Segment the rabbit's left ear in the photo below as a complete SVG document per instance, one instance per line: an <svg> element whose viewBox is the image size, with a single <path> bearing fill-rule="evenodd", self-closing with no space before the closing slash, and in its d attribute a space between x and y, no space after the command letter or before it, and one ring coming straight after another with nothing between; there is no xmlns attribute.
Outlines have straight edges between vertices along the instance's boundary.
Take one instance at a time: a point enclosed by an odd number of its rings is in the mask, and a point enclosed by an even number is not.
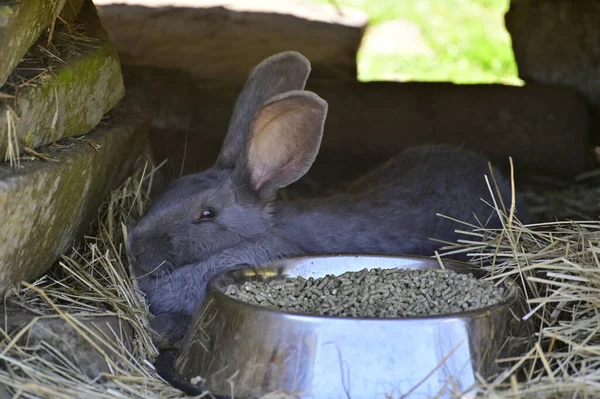
<svg viewBox="0 0 600 399"><path fill-rule="evenodd" d="M277 190L294 182L304 175L311 167L317 155L321 142L328 106L326 102L314 93L306 91L291 91L271 98L258 112L251 127L249 141L241 159L235 169L234 178L238 184L248 186L254 194L262 200L270 201Z"/></svg>
<svg viewBox="0 0 600 399"><path fill-rule="evenodd" d="M217 162L220 167L227 169L233 168L240 157L248 140L249 131L254 118L264 104L272 97L291 90L303 90L311 70L310 62L301 53L294 51L287 51L269 57L256 66L251 72L245 85L235 103L227 134L224 140Z"/></svg>

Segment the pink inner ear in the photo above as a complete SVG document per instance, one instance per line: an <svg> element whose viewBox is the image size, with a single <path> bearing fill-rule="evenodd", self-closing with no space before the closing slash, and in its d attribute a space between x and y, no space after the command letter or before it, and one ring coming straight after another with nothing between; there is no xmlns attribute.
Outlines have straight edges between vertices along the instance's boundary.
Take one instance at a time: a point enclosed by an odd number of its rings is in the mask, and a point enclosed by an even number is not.
<svg viewBox="0 0 600 399"><path fill-rule="evenodd" d="M280 174L284 177L295 168L294 166L303 153L306 139L300 134L302 130L302 109L298 107L279 107L277 103L263 108L255 121L251 145L250 143L248 165L250 169L250 177L255 189L259 189L276 175Z"/></svg>
<svg viewBox="0 0 600 399"><path fill-rule="evenodd" d="M254 183L254 189L258 190L259 189L269 180L273 173L272 171L270 172L262 173L262 175L256 183ZM255 181L254 175L253 178L253 182Z"/></svg>

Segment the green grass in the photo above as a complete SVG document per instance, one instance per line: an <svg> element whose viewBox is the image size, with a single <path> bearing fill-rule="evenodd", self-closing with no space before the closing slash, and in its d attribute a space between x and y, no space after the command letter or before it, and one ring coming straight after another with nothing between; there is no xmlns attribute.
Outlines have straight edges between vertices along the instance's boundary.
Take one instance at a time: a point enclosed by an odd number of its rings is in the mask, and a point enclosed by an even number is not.
<svg viewBox="0 0 600 399"><path fill-rule="evenodd" d="M369 17L369 25L373 27L388 21L401 20L412 22L418 26L425 41L431 50L428 55L395 54L379 54L370 49L368 44L362 47L358 56L359 80L364 81L376 80L451 81L457 83L484 83L499 82L507 84L520 84L511 45L510 37L504 26L504 15L511 0L336 0L340 6L363 10ZM312 0L319 3L330 3L330 0Z"/></svg>

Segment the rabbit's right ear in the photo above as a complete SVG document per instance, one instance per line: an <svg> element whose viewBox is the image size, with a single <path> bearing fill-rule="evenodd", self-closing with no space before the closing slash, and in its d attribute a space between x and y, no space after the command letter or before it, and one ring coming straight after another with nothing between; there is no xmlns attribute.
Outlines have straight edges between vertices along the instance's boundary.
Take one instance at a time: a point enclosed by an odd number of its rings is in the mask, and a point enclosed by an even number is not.
<svg viewBox="0 0 600 399"><path fill-rule="evenodd" d="M234 170L233 179L238 186L240 195L247 193L263 204L272 200L277 190L294 182L304 175L312 165L317 155L321 142L328 106L326 102L314 93L306 91L292 91L278 95L267 101L255 118L250 131L250 139Z"/></svg>
<svg viewBox="0 0 600 399"><path fill-rule="evenodd" d="M230 169L234 168L236 161L240 156L247 144L252 122L261 108L270 98L285 92L304 89L307 80L311 69L310 62L299 52L289 51L274 55L264 60L253 69L245 85L237 99L234 107L227 134L224 140L221 151L217 160L217 165L223 168Z"/></svg>

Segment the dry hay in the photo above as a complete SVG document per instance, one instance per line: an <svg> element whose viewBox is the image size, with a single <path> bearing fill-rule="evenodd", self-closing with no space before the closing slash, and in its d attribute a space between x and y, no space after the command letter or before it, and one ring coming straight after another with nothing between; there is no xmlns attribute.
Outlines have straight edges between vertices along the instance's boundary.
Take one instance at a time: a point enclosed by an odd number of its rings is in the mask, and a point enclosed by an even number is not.
<svg viewBox="0 0 600 399"><path fill-rule="evenodd" d="M448 247L444 252L461 251L471 254L472 262L487 268L494 280L516 279L526 289L530 311L528 316L537 326L536 344L520 357L512 360L517 363L495 380L480 382L486 397L500 398L551 398L600 397L600 345L600 329L598 310L600 303L600 220L557 222L523 226L502 203L491 202L505 223L503 230L495 231L475 226L464 226L465 240ZM113 314L130 323L134 331L134 344L131 352L114 343L111 350L118 356L106 357L111 372L103 374L101 379L92 380L54 353L55 362L49 363L38 351L52 352L52 348L44 347L33 349L20 346L6 336L0 348L0 360L5 366L0 372L0 381L25 398L44 397L103 398L125 397L136 398L182 398L187 397L157 376L151 364L157 353L148 330L148 311L139 293L128 278L128 267L123 245L127 225L139 218L147 206L149 185L155 174L139 171L120 188L112 193L108 202L100 209L97 221L83 243L64 256L51 273L30 285L26 284L11 292L6 299L41 314L57 314L69 323L77 325L76 315ZM79 332L92 342L98 339L81 327ZM286 397L274 392L272 397Z"/></svg>
<svg viewBox="0 0 600 399"><path fill-rule="evenodd" d="M466 238L453 245L448 245L443 253L463 252L470 256L470 262L487 270L491 279L499 283L508 279L518 282L525 292L529 311L524 318L533 320L536 333L534 345L521 356L511 359L498 359L498 362L516 362L509 369L493 380L482 382L479 388L489 398L589 398L600 397L600 265L600 220L596 218L584 221L558 221L525 225L521 224L514 215L512 207L493 198L492 205L503 221L503 229L492 230L470 225L465 226L464 233ZM583 197L589 201L574 207L596 212L597 207L597 189L590 187ZM559 203L575 205L571 198L564 196ZM570 187L570 191L582 194L582 190Z"/></svg>
<svg viewBox="0 0 600 399"><path fill-rule="evenodd" d="M494 267L486 267L495 281L514 279L521 283L527 294L527 302L530 310L526 317L532 319L535 324L537 333L535 346L518 359L518 364L496 379L484 384L489 396L501 398L551 398L600 397L600 350L600 321L598 312L600 305L600 264L598 257L600 250L600 221L570 222L557 222L524 226L515 221L497 232L474 229L468 243L473 263L493 263ZM526 381L517 381L519 371L527 376Z"/></svg>

